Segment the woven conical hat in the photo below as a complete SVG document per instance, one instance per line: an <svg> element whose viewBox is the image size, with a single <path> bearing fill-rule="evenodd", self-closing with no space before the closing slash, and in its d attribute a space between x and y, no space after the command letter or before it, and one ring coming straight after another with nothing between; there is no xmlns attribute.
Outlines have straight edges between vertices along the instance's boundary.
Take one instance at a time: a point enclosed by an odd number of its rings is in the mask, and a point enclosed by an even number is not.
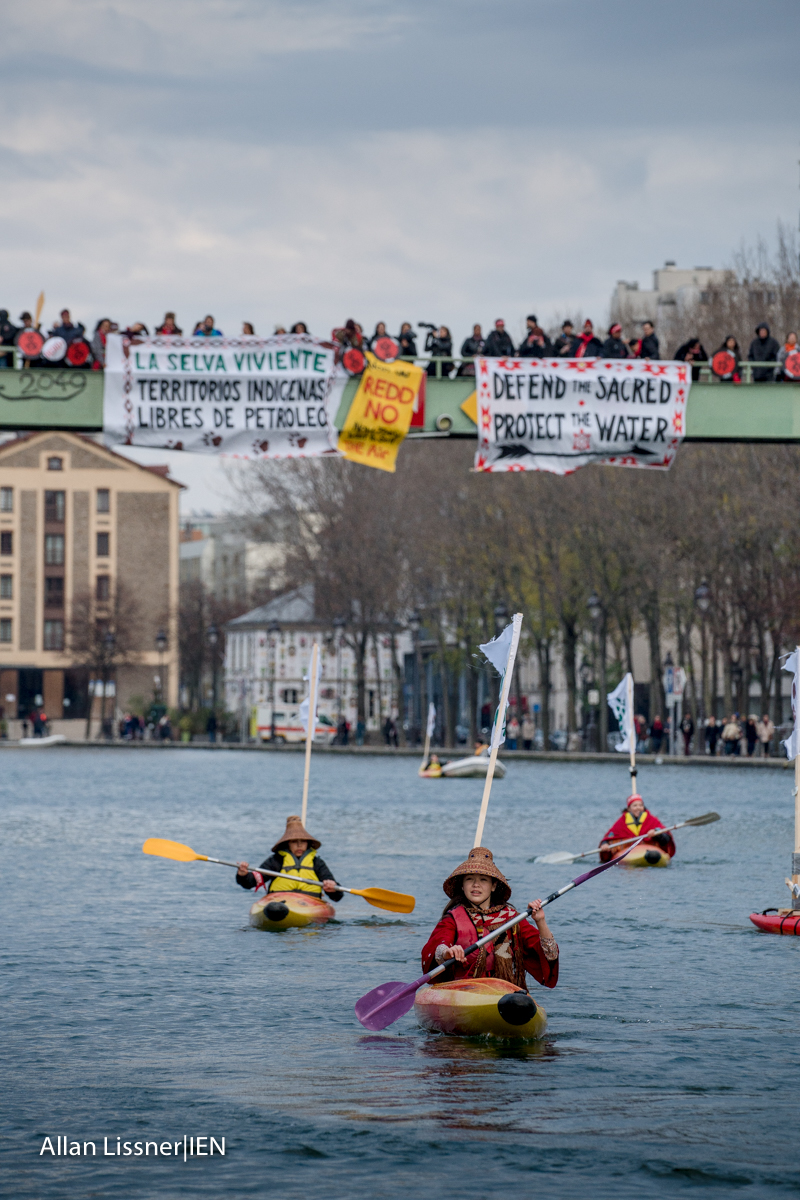
<svg viewBox="0 0 800 1200"><path fill-rule="evenodd" d="M320 841L312 837L303 826L300 816L296 815L290 815L287 819L286 829L278 841L273 845L272 850L276 851L287 843L292 840L304 840L308 842L309 846L318 849L321 845Z"/></svg>
<svg viewBox="0 0 800 1200"><path fill-rule="evenodd" d="M484 847L476 847L470 851L467 860L455 868L444 882L443 889L452 900L461 891L460 878L466 875L486 875L497 881L497 885L494 891L493 902L497 904L503 904L508 900L511 894L511 888L507 880L494 863L492 852Z"/></svg>

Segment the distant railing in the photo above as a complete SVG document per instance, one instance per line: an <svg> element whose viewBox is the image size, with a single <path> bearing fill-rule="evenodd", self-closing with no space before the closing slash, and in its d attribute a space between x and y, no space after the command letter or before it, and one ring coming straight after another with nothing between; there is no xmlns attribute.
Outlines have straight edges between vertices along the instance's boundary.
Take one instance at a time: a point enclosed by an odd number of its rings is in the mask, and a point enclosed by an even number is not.
<svg viewBox="0 0 800 1200"><path fill-rule="evenodd" d="M435 373L432 377L438 379L450 379L453 366L476 362L474 357L430 356L399 356L398 361L412 362L418 365L435 364ZM741 384L750 384L754 382L752 375L755 370L783 368L783 364L778 362L756 362L747 360L737 364L742 370ZM700 369L700 383L726 383L735 381L722 379L712 373L711 360L703 361L686 362L686 367ZM450 364L450 370L443 374L442 364ZM471 374L456 378L472 378L475 376ZM563 356L545 356L543 357L559 359ZM643 361L645 360L609 360L607 361ZM790 380L788 382L800 383L800 380ZM510 354L508 358L519 357ZM530 358L531 363L538 360Z"/></svg>

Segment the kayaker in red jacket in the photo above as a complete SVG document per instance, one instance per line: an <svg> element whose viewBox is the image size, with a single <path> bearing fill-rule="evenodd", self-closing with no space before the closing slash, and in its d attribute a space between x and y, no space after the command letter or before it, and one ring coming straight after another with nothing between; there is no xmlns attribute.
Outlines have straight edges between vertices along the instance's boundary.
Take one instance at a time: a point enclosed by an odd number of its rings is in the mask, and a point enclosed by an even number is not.
<svg viewBox="0 0 800 1200"><path fill-rule="evenodd" d="M466 861L459 865L444 882L443 889L450 900L422 951L422 967L425 972L441 962L455 960L445 979L493 977L505 980L526 990L526 973L532 975L542 985L552 988L557 984L559 955L558 946L547 924L540 900L531 901L533 926L526 920L500 935L498 941L489 943L465 958L464 949L514 916L518 911L507 902L512 892L507 880L494 863L491 851L482 846L471 850Z"/></svg>
<svg viewBox="0 0 800 1200"><path fill-rule="evenodd" d="M635 793L629 797L623 813L604 836L600 843L600 860L604 862L613 857L614 851L608 848L608 843L637 837L652 830L664 829L663 823L645 808L641 795ZM670 857L674 856L676 849L671 833L664 833L648 839L641 844L645 846L651 844L668 853Z"/></svg>
<svg viewBox="0 0 800 1200"><path fill-rule="evenodd" d="M294 891L320 896L320 884L326 896L335 901L341 900L344 893L338 889L333 875L325 862L316 853L321 843L306 831L298 815L288 816L286 830L273 847L273 853L260 864L262 869L298 876L296 885L287 879L277 879L265 875L263 880L269 892ZM247 862L240 862L235 881L242 887L248 889L256 888L261 885Z"/></svg>

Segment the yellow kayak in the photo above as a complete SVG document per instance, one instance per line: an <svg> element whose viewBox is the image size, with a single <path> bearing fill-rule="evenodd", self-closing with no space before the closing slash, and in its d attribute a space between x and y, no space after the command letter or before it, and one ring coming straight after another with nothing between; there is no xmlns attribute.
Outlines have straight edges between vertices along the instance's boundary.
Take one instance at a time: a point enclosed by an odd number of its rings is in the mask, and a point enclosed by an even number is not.
<svg viewBox="0 0 800 1200"><path fill-rule="evenodd" d="M622 859L619 865L623 867L667 867L670 862L670 857L667 852L652 844L643 843L632 850Z"/></svg>
<svg viewBox="0 0 800 1200"><path fill-rule="evenodd" d="M463 1036L489 1035L502 1038L540 1038L544 1033L547 1021L546 1012L523 990L503 980L486 977L433 984L418 990L415 1001L415 1011L420 1023L430 1030Z"/></svg>
<svg viewBox="0 0 800 1200"><path fill-rule="evenodd" d="M250 910L250 923L260 929L271 930L304 927L314 922L323 923L335 915L335 910L331 903L309 893L287 891L270 893L254 902Z"/></svg>

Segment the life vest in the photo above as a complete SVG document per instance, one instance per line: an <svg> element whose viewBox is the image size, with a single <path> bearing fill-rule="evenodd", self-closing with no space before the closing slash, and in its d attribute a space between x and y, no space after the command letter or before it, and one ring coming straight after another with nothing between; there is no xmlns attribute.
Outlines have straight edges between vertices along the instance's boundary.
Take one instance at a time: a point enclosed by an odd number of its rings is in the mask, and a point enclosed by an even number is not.
<svg viewBox="0 0 800 1200"><path fill-rule="evenodd" d="M629 809L625 814L625 823L630 832L634 836L639 836L642 828L649 816L648 810L644 809L638 823Z"/></svg>
<svg viewBox="0 0 800 1200"><path fill-rule="evenodd" d="M309 848L299 860L288 850L279 851L282 862L281 869L283 873L294 875L298 877L298 881L295 885L287 879L277 878L272 880L269 888L269 892L292 891L301 891L320 896L320 884L314 868L316 848ZM306 880L313 881L314 887L299 881Z"/></svg>
<svg viewBox="0 0 800 1200"><path fill-rule="evenodd" d="M456 944L461 946L465 949L479 940L479 934L475 926L462 904L449 911L456 924L457 935ZM475 965L475 960L480 951L475 951L464 964L455 963L452 968L453 978L462 978L471 973ZM486 951L485 974L490 977L493 973L495 962L494 946L491 942L482 948Z"/></svg>

